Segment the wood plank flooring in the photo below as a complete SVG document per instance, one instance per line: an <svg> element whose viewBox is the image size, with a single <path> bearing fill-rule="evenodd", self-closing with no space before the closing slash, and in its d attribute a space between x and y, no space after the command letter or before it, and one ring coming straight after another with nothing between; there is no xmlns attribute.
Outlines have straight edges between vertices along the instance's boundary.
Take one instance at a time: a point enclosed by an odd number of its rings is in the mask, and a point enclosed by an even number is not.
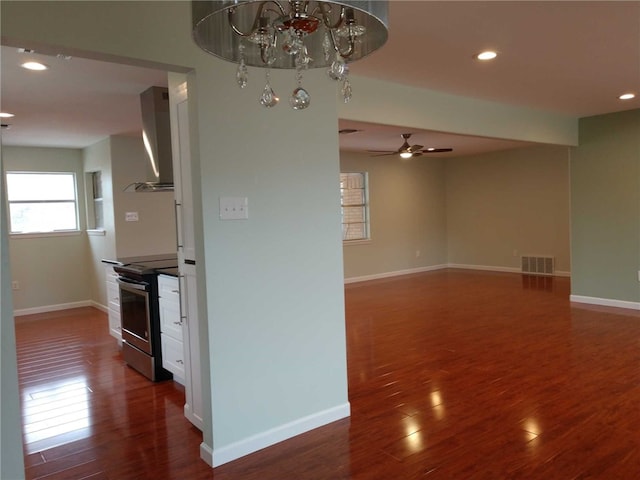
<svg viewBox="0 0 640 480"><path fill-rule="evenodd" d="M197 457L201 434L182 417L183 390L172 382L151 383L123 364L115 340L108 336L106 315L90 308L33 316L17 324L19 375L23 409L26 473L28 479L183 479L254 480L417 479L640 479L640 312L569 304L569 280L486 272L445 270L346 286L348 374L352 416L212 470Z"/></svg>

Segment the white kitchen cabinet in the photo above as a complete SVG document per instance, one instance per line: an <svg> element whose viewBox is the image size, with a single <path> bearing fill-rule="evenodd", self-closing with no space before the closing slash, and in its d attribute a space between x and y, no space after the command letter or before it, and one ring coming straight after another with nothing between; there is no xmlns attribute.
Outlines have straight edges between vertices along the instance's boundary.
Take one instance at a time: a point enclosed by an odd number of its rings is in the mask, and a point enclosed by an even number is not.
<svg viewBox="0 0 640 480"><path fill-rule="evenodd" d="M181 315L179 281L177 277L166 275L158 275L159 312L161 336L162 366L167 370L173 373L175 382L185 385L185 355L183 337L183 319Z"/></svg>
<svg viewBox="0 0 640 480"><path fill-rule="evenodd" d="M170 105L174 182L174 191L176 206L179 269L180 273L180 292L181 318L183 322L183 342L185 366L185 398L184 413L186 418L199 429L203 430L203 403L201 371L200 334L197 296L196 253L196 240L194 220L194 201L189 132L189 112L187 83L185 82L170 90Z"/></svg>
<svg viewBox="0 0 640 480"><path fill-rule="evenodd" d="M185 386L185 400L184 413L191 423L203 430L203 410L200 351L200 337L198 319L197 284L195 265L183 264L181 274L181 296L184 319L184 334L185 356L187 374Z"/></svg>
<svg viewBox="0 0 640 480"><path fill-rule="evenodd" d="M120 299L119 287L116 281L118 274L113 269L113 265L109 264L105 264L106 292L108 316L109 330L110 335L117 339L119 346L122 342L121 327Z"/></svg>

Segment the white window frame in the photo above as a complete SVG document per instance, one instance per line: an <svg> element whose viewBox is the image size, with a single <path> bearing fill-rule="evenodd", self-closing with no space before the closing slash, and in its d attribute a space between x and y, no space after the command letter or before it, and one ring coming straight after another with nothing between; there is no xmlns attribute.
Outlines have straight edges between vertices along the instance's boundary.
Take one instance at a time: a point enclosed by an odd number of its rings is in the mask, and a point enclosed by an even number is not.
<svg viewBox="0 0 640 480"><path fill-rule="evenodd" d="M46 236L58 236L75 235L80 234L80 223L78 199L78 191L77 176L75 172L71 171L5 171L7 186L7 201L9 208L9 232L12 237L20 237L24 238ZM11 217L10 207L12 203L62 203L72 203L74 208L75 220L75 228L71 229L48 230L23 232L21 231L14 231L13 220ZM42 175L64 175L69 176L73 179L74 192L74 196L73 200L57 200L59 199L44 200L40 199L28 200L23 199L19 200L13 200L9 198L8 175L35 175L37 174Z"/></svg>
<svg viewBox="0 0 640 480"><path fill-rule="evenodd" d="M104 220L104 211L102 171L97 170L95 171L85 172L86 215L87 217L87 233L90 235L104 235L105 231Z"/></svg>
<svg viewBox="0 0 640 480"><path fill-rule="evenodd" d="M369 194L369 181L367 172L341 172L340 177L340 194L341 216L341 220L343 227L343 245L351 245L361 243L368 243L371 239L370 235ZM362 208L362 216L365 222L351 222L354 223L364 223L364 235L361 237L350 239L345 239L344 226L350 223L345 222L344 209L347 206L352 208L357 207ZM345 175L357 175L361 176L363 194L362 192L363 203L359 204L344 204L343 185Z"/></svg>

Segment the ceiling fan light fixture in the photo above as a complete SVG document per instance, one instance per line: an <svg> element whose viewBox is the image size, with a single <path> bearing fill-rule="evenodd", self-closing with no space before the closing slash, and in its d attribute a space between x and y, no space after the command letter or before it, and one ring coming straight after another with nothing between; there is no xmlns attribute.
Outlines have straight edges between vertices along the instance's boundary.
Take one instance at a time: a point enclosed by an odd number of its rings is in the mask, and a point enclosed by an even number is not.
<svg viewBox="0 0 640 480"><path fill-rule="evenodd" d="M497 51L488 50L479 53L475 55L475 59L482 61L486 61L495 59L497 56Z"/></svg>
<svg viewBox="0 0 640 480"><path fill-rule="evenodd" d="M406 151L408 152L400 152L400 154L399 154L401 158L406 159L410 158L414 155L412 154L414 153Z"/></svg>
<svg viewBox="0 0 640 480"><path fill-rule="evenodd" d="M41 63L33 61L29 61L22 64L21 65L23 68L34 71L41 71L46 70L49 68L47 66Z"/></svg>
<svg viewBox="0 0 640 480"><path fill-rule="evenodd" d="M310 96L302 86L302 73L305 69L327 67L329 78L341 82L342 98L346 104L352 96L352 89L349 81L347 63L357 61L378 49L386 42L388 35L388 5L386 0L340 0L332 1L318 0L312 1L286 0L221 0L199 1L195 0L191 2L192 8L192 35L196 44L207 53L238 64L236 79L240 88L246 87L248 78L248 66L266 68L266 85L271 92L268 73L270 68L283 69L295 69L296 85L290 104L295 109L305 109L309 104ZM300 93L304 93L304 101L300 101ZM262 102L263 106L273 106Z"/></svg>

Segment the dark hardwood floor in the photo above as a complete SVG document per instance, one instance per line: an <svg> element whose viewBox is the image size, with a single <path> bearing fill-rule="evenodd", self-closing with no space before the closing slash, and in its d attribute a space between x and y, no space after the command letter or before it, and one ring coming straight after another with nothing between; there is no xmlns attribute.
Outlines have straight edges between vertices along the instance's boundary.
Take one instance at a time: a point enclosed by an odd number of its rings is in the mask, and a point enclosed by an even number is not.
<svg viewBox="0 0 640 480"><path fill-rule="evenodd" d="M115 340L108 336L106 315L88 308L19 318L16 329L23 414L26 473L28 479L215 479L219 480L440 479L640 479L640 312L569 304L569 279L533 277L499 273L446 270L346 286L349 393L352 417L342 420L212 470L197 457L201 434L182 417L183 390L172 382L151 383L123 364Z"/></svg>

